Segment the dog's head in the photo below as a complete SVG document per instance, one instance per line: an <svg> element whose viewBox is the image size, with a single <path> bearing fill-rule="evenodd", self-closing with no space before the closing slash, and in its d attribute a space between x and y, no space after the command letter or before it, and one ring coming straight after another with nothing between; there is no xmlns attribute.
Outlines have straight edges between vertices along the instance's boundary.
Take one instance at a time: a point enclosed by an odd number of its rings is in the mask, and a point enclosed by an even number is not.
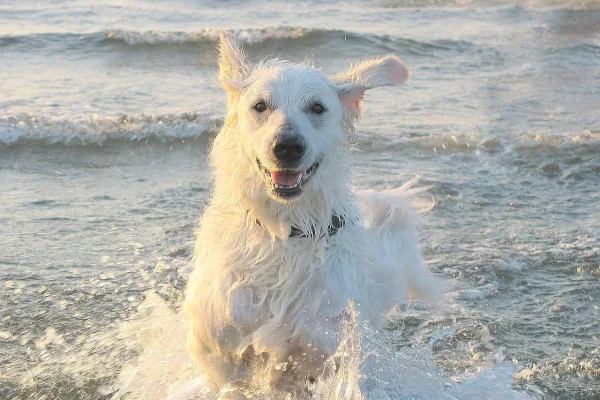
<svg viewBox="0 0 600 400"><path fill-rule="evenodd" d="M360 116L365 91L379 86L403 84L409 77L409 71L399 58L392 56L359 62L340 74L328 77L311 66L291 63L277 59L263 62L253 66L248 63L242 50L229 34L222 33L219 47L219 78L228 96L228 124L236 124L237 140L244 154L237 155L252 163L253 171L260 176L270 197L279 202L287 203L296 200L313 182L316 175L327 175L327 170L335 161L336 150L343 145L345 136L353 129L351 123Z"/></svg>

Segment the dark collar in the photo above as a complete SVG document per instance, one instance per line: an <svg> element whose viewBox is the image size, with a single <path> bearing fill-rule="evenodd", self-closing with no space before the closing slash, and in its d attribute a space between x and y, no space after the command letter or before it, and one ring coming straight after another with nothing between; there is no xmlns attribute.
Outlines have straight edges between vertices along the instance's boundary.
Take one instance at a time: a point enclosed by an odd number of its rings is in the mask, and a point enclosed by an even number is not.
<svg viewBox="0 0 600 400"><path fill-rule="evenodd" d="M338 230L344 226L346 220L342 216L332 215L332 219L328 228L328 235L331 236L337 233ZM314 227L312 229L312 235L308 235L298 228L294 226L291 227L290 237L308 237L315 236Z"/></svg>
<svg viewBox="0 0 600 400"><path fill-rule="evenodd" d="M336 215L332 215L331 221L329 225L327 234L330 236L335 235L338 231L341 228L345 225L345 221L344 217ZM305 238L315 236L314 227L310 229L312 230L311 234L307 234L298 228L292 225L289 237L300 238L300 237ZM258 219L256 223L261 226L263 226Z"/></svg>

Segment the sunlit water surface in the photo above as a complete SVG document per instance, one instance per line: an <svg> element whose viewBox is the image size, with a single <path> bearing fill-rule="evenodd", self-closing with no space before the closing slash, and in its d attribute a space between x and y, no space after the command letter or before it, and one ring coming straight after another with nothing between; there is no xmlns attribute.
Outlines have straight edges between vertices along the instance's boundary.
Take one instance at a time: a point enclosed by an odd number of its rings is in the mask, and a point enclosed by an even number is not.
<svg viewBox="0 0 600 400"><path fill-rule="evenodd" d="M419 174L439 204L425 216L422 239L424 254L433 272L449 284L443 307L429 308L419 303L403 304L382 333L348 320L340 327L344 341L339 351L344 360L340 373L312 389L316 399L420 399L597 399L600 393L600 4L592 1L297 1L114 1L0 2L0 367L0 399L213 399L202 376L192 368L185 351L185 328L179 310L189 267L195 226L211 191L206 152L224 116L224 97L214 77L217 28L233 29L254 62L270 55L298 61L310 58L327 73L338 72L355 59L393 53L402 57L414 73L404 88L383 88L369 94L356 136L354 180L357 187L392 188Z"/></svg>

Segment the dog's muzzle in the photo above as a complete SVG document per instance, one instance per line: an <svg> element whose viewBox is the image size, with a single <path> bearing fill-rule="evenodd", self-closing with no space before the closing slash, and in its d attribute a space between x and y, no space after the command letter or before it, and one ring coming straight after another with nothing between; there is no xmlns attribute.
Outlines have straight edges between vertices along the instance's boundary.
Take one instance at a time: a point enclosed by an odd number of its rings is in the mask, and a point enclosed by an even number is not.
<svg viewBox="0 0 600 400"><path fill-rule="evenodd" d="M308 169L304 170L294 169L288 168L271 171L264 167L258 158L256 160L258 167L267 183L270 185L270 191L277 197L286 200L288 200L298 196L302 193L304 185L310 180L319 167L321 162L320 159L312 164Z"/></svg>

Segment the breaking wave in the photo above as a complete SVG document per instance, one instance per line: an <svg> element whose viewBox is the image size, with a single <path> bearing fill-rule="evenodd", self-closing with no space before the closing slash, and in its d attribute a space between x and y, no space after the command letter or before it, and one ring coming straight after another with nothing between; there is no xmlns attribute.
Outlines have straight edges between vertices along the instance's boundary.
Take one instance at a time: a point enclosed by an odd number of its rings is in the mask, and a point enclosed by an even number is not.
<svg viewBox="0 0 600 400"><path fill-rule="evenodd" d="M129 30L108 30L104 32L108 40L115 40L124 42L130 45L147 44L151 45L166 44L180 44L187 43L216 42L219 38L221 30L217 29L203 29L198 31L186 32L176 32L148 31L144 32ZM292 39L303 37L316 30L297 27L286 27L276 26L259 29L243 29L231 31L239 43L250 44L254 44L263 42L267 40Z"/></svg>
<svg viewBox="0 0 600 400"><path fill-rule="evenodd" d="M513 137L483 137L465 134L407 137L389 140L379 137L375 138L359 134L358 140L364 144L357 146L365 151L374 150L412 150L435 153L440 155L461 153L478 155L484 153L494 154L499 153L509 153L529 156L538 155L573 156L577 155L596 154L600 153L600 131L586 130L579 134L569 135L543 134L533 134L527 133L517 134Z"/></svg>
<svg viewBox="0 0 600 400"><path fill-rule="evenodd" d="M223 123L223 118L196 112L178 114L154 115L122 115L102 117L96 114L90 117L70 118L66 116L48 117L30 115L0 116L0 148L31 144L76 146L81 145L101 145L110 141L137 142L147 140L166 142L198 138L218 133ZM390 149L404 151L443 154L487 154L506 153L522 156L568 156L600 154L600 131L588 130L578 135L565 136L546 134L523 134L510 138L470 136L466 134L410 137L397 138L398 132L391 136L373 136L359 133L356 138L358 148L366 152Z"/></svg>
<svg viewBox="0 0 600 400"><path fill-rule="evenodd" d="M286 41L286 46L303 46L309 43L311 48L322 42L344 46L368 43L375 48L388 51L398 51L418 55L432 55L436 52L462 53L472 51L477 45L467 40L451 40L447 39L426 41L410 39L391 35L381 35L339 30L317 29L299 27L271 26L266 28L229 30L239 43L246 45L256 45L269 41ZM220 35L220 29L201 29L194 31L167 31L151 30L145 31L114 29L109 29L102 32L86 33L48 33L17 36L0 37L0 48L21 47L28 50L52 46L57 51L64 49L71 51L78 49L85 50L91 47L121 44L129 46L157 46L190 45L198 47L203 46L213 49Z"/></svg>
<svg viewBox="0 0 600 400"><path fill-rule="evenodd" d="M65 145L69 146L84 145L101 145L109 141L140 141L152 139L164 142L198 138L206 134L212 134L218 132L223 121L217 118L192 112L175 115L122 115L114 117L101 117L96 114L89 118L70 119L66 117L39 117L28 115L0 117L0 147L32 144L41 145Z"/></svg>

